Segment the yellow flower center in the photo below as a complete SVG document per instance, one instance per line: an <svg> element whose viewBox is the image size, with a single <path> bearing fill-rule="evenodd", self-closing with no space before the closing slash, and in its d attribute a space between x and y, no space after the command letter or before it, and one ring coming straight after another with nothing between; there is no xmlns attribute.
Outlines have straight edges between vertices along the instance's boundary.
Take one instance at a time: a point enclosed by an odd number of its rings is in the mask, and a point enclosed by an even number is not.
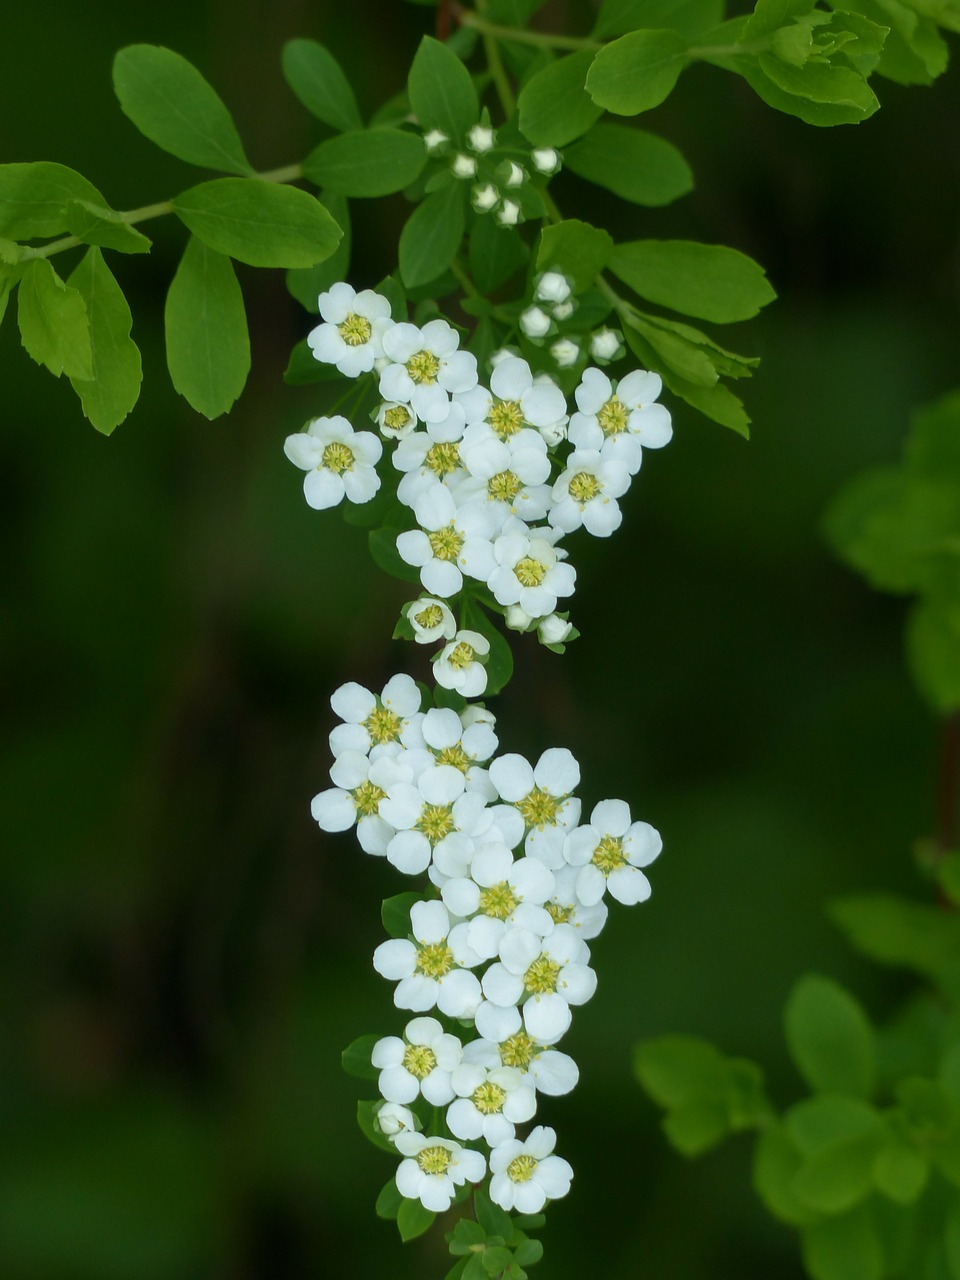
<svg viewBox="0 0 960 1280"><path fill-rule="evenodd" d="M490 408L488 421L496 434L502 441L517 433L523 426L524 420L520 404L515 401L501 401Z"/></svg>
<svg viewBox="0 0 960 1280"><path fill-rule="evenodd" d="M377 813L380 801L385 798L386 793L368 780L362 783L351 793L360 816L370 816Z"/></svg>
<svg viewBox="0 0 960 1280"><path fill-rule="evenodd" d="M522 586L527 587L540 586L547 571L547 566L541 562L529 556L520 560L514 568L515 575Z"/></svg>
<svg viewBox="0 0 960 1280"><path fill-rule="evenodd" d="M416 353L407 361L406 368L411 380L418 385L435 383L440 367L440 361L433 353L424 350Z"/></svg>
<svg viewBox="0 0 960 1280"><path fill-rule="evenodd" d="M429 1046L415 1045L409 1045L404 1052L402 1063L403 1067L418 1080L422 1080L432 1072L436 1066L436 1057L433 1051Z"/></svg>
<svg viewBox="0 0 960 1280"><path fill-rule="evenodd" d="M432 532L428 532L428 538L435 558L442 561L456 561L463 547L464 535L458 531L453 523Z"/></svg>
<svg viewBox="0 0 960 1280"><path fill-rule="evenodd" d="M410 413L404 406L398 405L387 410L384 414L384 425L392 430L397 431L401 430L409 424L411 417Z"/></svg>
<svg viewBox="0 0 960 1280"><path fill-rule="evenodd" d="M515 1035L500 1043L499 1047L501 1059L503 1065L525 1070L530 1066L534 1059L540 1055L543 1048L524 1031L519 1031Z"/></svg>
<svg viewBox="0 0 960 1280"><path fill-rule="evenodd" d="M452 1160L452 1154L448 1148L440 1146L423 1148L418 1154L416 1158L418 1165L423 1172L430 1175L441 1175L445 1173Z"/></svg>
<svg viewBox="0 0 960 1280"><path fill-rule="evenodd" d="M513 1159L507 1167L507 1173L510 1179L516 1183L523 1183L530 1180L539 1162L531 1156L522 1154Z"/></svg>
<svg viewBox="0 0 960 1280"><path fill-rule="evenodd" d="M630 413L629 409L614 394L600 409L597 416L599 425L605 434L611 436L627 431Z"/></svg>
<svg viewBox="0 0 960 1280"><path fill-rule="evenodd" d="M416 829L423 833L432 845L440 842L454 830L454 820L452 816L452 806L432 805L426 804L416 825Z"/></svg>
<svg viewBox="0 0 960 1280"><path fill-rule="evenodd" d="M415 964L415 971L432 978L439 978L444 976L455 966L452 952L445 942L418 944L418 952Z"/></svg>
<svg viewBox="0 0 960 1280"><path fill-rule="evenodd" d="M482 891L479 900L479 909L483 914L503 921L516 909L518 902L508 881L502 881Z"/></svg>
<svg viewBox="0 0 960 1280"><path fill-rule="evenodd" d="M522 487L521 481L512 471L504 471L490 478L487 485L489 499L512 503L516 498Z"/></svg>
<svg viewBox="0 0 960 1280"><path fill-rule="evenodd" d="M587 472L581 472L574 476L569 483L569 494L582 506L597 496L600 491L600 484L596 476Z"/></svg>
<svg viewBox="0 0 960 1280"><path fill-rule="evenodd" d="M331 442L324 448L321 465L335 474L339 474L352 468L354 461L354 455L350 448L341 442Z"/></svg>
<svg viewBox="0 0 960 1280"><path fill-rule="evenodd" d="M524 975L524 984L527 990L535 994L555 993L560 971L560 965L545 955L541 956L531 964Z"/></svg>
<svg viewBox="0 0 960 1280"><path fill-rule="evenodd" d="M368 319L351 312L338 327L338 331L344 342L350 346L358 346L364 344L370 339L372 332L372 327Z"/></svg>
<svg viewBox="0 0 960 1280"><path fill-rule="evenodd" d="M363 723L374 743L380 745L387 742L399 740L401 734L402 724L400 717L386 707L381 706L376 708L366 719Z"/></svg>
<svg viewBox="0 0 960 1280"><path fill-rule="evenodd" d="M628 860L620 838L604 835L600 841L591 859L592 863L599 868L605 877L609 876L613 871L627 864Z"/></svg>
<svg viewBox="0 0 960 1280"><path fill-rule="evenodd" d="M474 648L466 642L460 641L446 660L457 670L461 670L474 661L476 656Z"/></svg>
<svg viewBox="0 0 960 1280"><path fill-rule="evenodd" d="M418 626L426 630L434 628L441 625L443 620L443 611L439 605L430 605L415 615L415 620Z"/></svg>
<svg viewBox="0 0 960 1280"><path fill-rule="evenodd" d="M439 477L455 472L460 466L460 457L457 443L447 442L434 443L425 456L425 465Z"/></svg>
<svg viewBox="0 0 960 1280"><path fill-rule="evenodd" d="M515 804L524 820L527 827L534 827L540 829L547 825L551 825L555 823L560 801L540 788L535 786L527 795Z"/></svg>
<svg viewBox="0 0 960 1280"><path fill-rule="evenodd" d="M559 924L568 922L576 908L571 904L564 906L557 902L549 902L545 904L545 908L553 920L555 924Z"/></svg>
<svg viewBox="0 0 960 1280"><path fill-rule="evenodd" d="M500 1112L507 1096L505 1090L495 1083L488 1081L473 1091L472 1098L474 1105L481 1114L486 1115L496 1114Z"/></svg>
<svg viewBox="0 0 960 1280"><path fill-rule="evenodd" d="M460 744L456 745L434 752L438 764L451 766L466 774L472 766L473 762Z"/></svg>

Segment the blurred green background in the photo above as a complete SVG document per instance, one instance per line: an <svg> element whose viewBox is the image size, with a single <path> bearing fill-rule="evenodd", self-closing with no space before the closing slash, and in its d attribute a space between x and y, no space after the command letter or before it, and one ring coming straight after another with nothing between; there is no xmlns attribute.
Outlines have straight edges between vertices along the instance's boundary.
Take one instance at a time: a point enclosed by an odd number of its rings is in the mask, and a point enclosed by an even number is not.
<svg viewBox="0 0 960 1280"><path fill-rule="evenodd" d="M387 638L405 590L368 564L362 533L306 507L281 441L322 406L323 391L282 386L287 353L312 322L286 294L281 273L242 271L254 346L254 378L231 417L208 424L172 392L162 362L162 298L184 240L162 220L151 257L114 262L131 299L146 372L142 403L109 441L83 421L71 391L28 362L9 315L0 331L2 490L2 919L0 1085L0 1275L7 1280L293 1280L336 1274L433 1280L447 1269L436 1235L403 1247L372 1206L393 1165L354 1128L355 1083L339 1073L339 1049L363 1031L395 1032L401 1018L371 967L380 898L406 887L396 872L310 822L309 798L326 784L329 692L348 678L377 687L401 664L421 675L424 655ZM909 845L933 826L938 729L902 673L900 602L875 596L832 561L816 529L823 508L847 476L898 453L910 410L957 382L960 82L949 74L931 90L878 83L884 110L863 126L818 131L766 109L738 79L694 67L666 106L643 122L683 148L697 173L697 191L671 210L641 211L560 178L559 202L625 236L685 236L736 245L765 264L781 298L766 316L724 339L764 359L746 399L755 423L750 444L678 407L674 443L647 458L616 539L576 538L578 642L563 659L518 640L518 676L498 712L504 748L529 753L563 743L584 762L584 805L618 794L665 834L651 903L615 913L596 949L601 988L564 1043L582 1066L577 1092L541 1106L577 1174L571 1198L549 1213L543 1276L678 1280L799 1278L792 1235L771 1223L750 1192L745 1142L690 1165L666 1149L655 1111L631 1080L630 1048L642 1035L693 1032L764 1063L782 1103L801 1092L783 1051L779 1012L794 978L811 967L852 983L878 1017L904 993L900 981L856 962L821 913L825 898L857 887L913 887ZM317 136L278 72L281 43L298 34L327 42L350 72L366 110L396 91L431 11L390 0L353 5L254 0L100 0L85 4L6 6L0 80L0 161L55 159L83 171L120 209L168 197L197 175L139 138L112 99L110 58L126 42L162 42L194 60L231 105L254 163L266 169L302 157ZM356 206L354 283L372 284L390 267L404 206L399 198ZM590 3L548 4L544 24L588 30Z"/></svg>

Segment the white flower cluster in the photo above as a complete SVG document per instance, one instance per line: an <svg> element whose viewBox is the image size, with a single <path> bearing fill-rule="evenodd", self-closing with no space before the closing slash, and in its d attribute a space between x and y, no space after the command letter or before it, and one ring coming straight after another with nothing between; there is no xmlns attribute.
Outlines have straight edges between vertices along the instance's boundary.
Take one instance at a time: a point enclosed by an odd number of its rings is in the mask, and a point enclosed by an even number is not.
<svg viewBox="0 0 960 1280"><path fill-rule="evenodd" d="M482 120L467 131L463 149L455 147L452 138L435 128L424 133L424 143L431 156L445 156L455 178L474 183L471 195L472 206L480 213L492 213L502 227L512 227L524 220L522 190L531 178L527 167L511 157L519 154L515 148L498 160L496 131ZM529 163L540 175L551 176L561 169L561 156L554 148L544 147L529 150Z"/></svg>
<svg viewBox="0 0 960 1280"><path fill-rule="evenodd" d="M459 1185L480 1181L489 1165L491 1198L504 1209L532 1213L568 1191L573 1169L553 1152L556 1134L540 1125L521 1140L516 1129L536 1116L538 1094L563 1095L575 1087L579 1069L556 1045L571 1025L572 1009L588 1001L597 987L588 943L601 932L607 917L606 895L628 905L647 899L651 889L643 869L658 856L662 843L654 827L632 820L628 806L620 800L603 800L582 823L578 763L567 748L548 749L534 765L518 754L499 754L494 715L480 705L422 710L421 690L408 675L396 675L376 694L353 682L338 689L330 701L341 722L330 735L333 787L314 797L312 813L322 830L339 832L355 825L360 845L408 874L427 873L434 890L411 907L409 936L387 940L374 951L374 968L395 985L394 1004L416 1014L400 1036L381 1038L371 1054L384 1101L378 1121L404 1158L396 1176L400 1193L437 1212L449 1207ZM425 1136L411 1108L420 1099L442 1109L448 1135ZM464 1144L483 1142L489 1154Z"/></svg>
<svg viewBox="0 0 960 1280"><path fill-rule="evenodd" d="M573 314L576 307L569 281L561 272L546 271L536 280L533 301L520 315L519 324L525 336L538 346L549 342L550 355L559 368L572 368L583 356L581 341L568 335L560 336L560 328ZM620 332L603 326L589 334L589 356L603 365L621 357L625 350Z"/></svg>

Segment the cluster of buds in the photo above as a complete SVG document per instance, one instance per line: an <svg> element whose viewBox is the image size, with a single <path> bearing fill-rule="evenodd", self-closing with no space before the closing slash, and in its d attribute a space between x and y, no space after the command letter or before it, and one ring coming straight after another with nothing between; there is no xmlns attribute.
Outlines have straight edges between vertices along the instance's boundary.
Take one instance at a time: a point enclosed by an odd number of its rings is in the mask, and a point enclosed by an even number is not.
<svg viewBox="0 0 960 1280"><path fill-rule="evenodd" d="M446 157L455 179L473 182L471 201L476 212L492 214L501 227L514 227L525 219L524 196L530 182L531 170L548 178L561 168L561 155L553 148L534 148L523 155L524 164L518 158L521 154L514 146L508 149L498 147L496 132L484 119L468 130L464 148L456 147L448 135L436 129L424 133L425 147L433 155Z"/></svg>

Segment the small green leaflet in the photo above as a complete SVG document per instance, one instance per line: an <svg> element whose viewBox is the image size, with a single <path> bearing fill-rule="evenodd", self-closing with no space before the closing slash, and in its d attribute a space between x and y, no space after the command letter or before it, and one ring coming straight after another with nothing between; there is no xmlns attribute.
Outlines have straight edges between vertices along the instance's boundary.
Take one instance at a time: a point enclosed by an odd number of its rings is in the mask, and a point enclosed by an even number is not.
<svg viewBox="0 0 960 1280"><path fill-rule="evenodd" d="M357 1038L342 1051L341 1058L341 1065L346 1073L359 1079L376 1079L379 1073L378 1069L372 1065L371 1056L373 1047L381 1037L375 1034L367 1034Z"/></svg>
<svg viewBox="0 0 960 1280"><path fill-rule="evenodd" d="M85 301L89 321L92 356L92 380L71 377L71 384L80 398L86 416L97 430L108 435L129 415L139 398L142 376L141 354L131 336L132 316L124 294L105 262L99 249L91 247L67 281Z"/></svg>
<svg viewBox="0 0 960 1280"><path fill-rule="evenodd" d="M427 162L428 155L421 136L400 129L390 128L375 128L344 133L320 144L306 159L303 166L305 175L316 185L348 197L374 198L400 191L416 180Z"/></svg>
<svg viewBox="0 0 960 1280"><path fill-rule="evenodd" d="M693 189L693 173L679 150L666 140L645 131L615 124L601 122L594 125L584 137L564 151L564 166L579 176L635 203L650 207L666 206Z"/></svg>
<svg viewBox="0 0 960 1280"><path fill-rule="evenodd" d="M412 906L422 899L422 894L412 891L408 891L396 895L383 901L381 909L381 917L383 925L390 937L403 939L408 938L411 931L410 912Z"/></svg>
<svg viewBox="0 0 960 1280"><path fill-rule="evenodd" d="M761 267L741 252L727 247L680 240L672 241L644 240L617 245L610 256L609 269L642 297L658 304L701 319L722 323L743 320L753 316L776 296Z"/></svg>
<svg viewBox="0 0 960 1280"><path fill-rule="evenodd" d="M619 115L634 115L657 106L667 98L688 62L687 43L677 32L668 30L643 30L630 33L609 44L596 55L586 79L587 92L599 106Z"/></svg>
<svg viewBox="0 0 960 1280"><path fill-rule="evenodd" d="M187 162L201 167L242 175L253 173L230 113L220 97L196 68L179 54L160 46L137 44L121 49L115 57L113 67L114 88L122 109L142 134L163 149Z"/></svg>
<svg viewBox="0 0 960 1280"><path fill-rule="evenodd" d="M828 1217L801 1230L801 1243L804 1265L809 1275L819 1280L880 1280L884 1273L884 1259L880 1240L866 1207L860 1206L843 1215Z"/></svg>
<svg viewBox="0 0 960 1280"><path fill-rule="evenodd" d="M424 1234L433 1224L437 1215L423 1206L419 1200L404 1199L398 1210L396 1220L401 1239L405 1242Z"/></svg>
<svg viewBox="0 0 960 1280"><path fill-rule="evenodd" d="M870 1097L874 1087L876 1048L873 1030L859 1003L846 991L832 980L809 973L797 982L790 995L784 1013L786 1037L793 1060L810 1087L818 1092L843 1094L866 1099Z"/></svg>
<svg viewBox="0 0 960 1280"><path fill-rule="evenodd" d="M434 129L440 130L449 138L460 141L479 117L479 100L471 77L463 63L446 45L429 36L424 36L410 69L408 84L410 105L424 132Z"/></svg>
<svg viewBox="0 0 960 1280"><path fill-rule="evenodd" d="M353 89L336 59L324 46L310 39L294 39L284 44L281 60L284 77L296 96L306 109L319 120L340 131L362 128L363 122Z"/></svg>
<svg viewBox="0 0 960 1280"><path fill-rule="evenodd" d="M451 183L443 189L427 197L414 211L408 219L401 233L399 244L399 267L402 280L409 289L425 284L441 275L455 258L463 236L465 221L465 192L461 183Z"/></svg>
<svg viewBox="0 0 960 1280"><path fill-rule="evenodd" d="M564 146L587 131L602 113L602 107L596 105L584 87L594 56L591 51L580 51L549 64L530 78L521 91L518 102L521 132L537 146Z"/></svg>
<svg viewBox="0 0 960 1280"><path fill-rule="evenodd" d="M333 283L348 279L352 240L349 207L346 197L330 192L322 192L318 198L335 219L342 232L342 237L333 255L324 261L312 267L288 270L286 281L289 292L309 310L317 313L319 295L330 288Z"/></svg>
<svg viewBox="0 0 960 1280"><path fill-rule="evenodd" d="M308 267L331 257L343 233L324 206L310 194L297 188L256 179L222 178L194 186L173 200L174 211L184 224L209 247L249 265L263 267Z"/></svg>
<svg viewBox="0 0 960 1280"><path fill-rule="evenodd" d="M572 280L573 292L580 294L591 288L599 274L603 271L613 247L612 237L605 231L576 219L569 219L554 225L543 227L537 258L537 271L552 269L561 272Z"/></svg>
<svg viewBox="0 0 960 1280"><path fill-rule="evenodd" d="M68 230L64 207L70 199L87 200L102 207L105 203L102 196L82 175L62 165L45 162L0 165L0 234L14 241L54 236Z"/></svg>
<svg viewBox="0 0 960 1280"><path fill-rule="evenodd" d="M242 294L230 260L191 236L168 292L164 314L168 368L174 387L199 412L210 419L227 412L242 392L250 367L250 348Z"/></svg>
<svg viewBox="0 0 960 1280"><path fill-rule="evenodd" d="M18 319L23 347L32 358L58 377L64 372L69 377L89 381L93 375L93 357L87 308L81 293L62 281L46 258L37 258L28 262L23 269L19 293Z"/></svg>
<svg viewBox="0 0 960 1280"><path fill-rule="evenodd" d="M128 253L139 253L150 252L151 241L127 222L121 214L86 200L70 199L65 206L65 220L69 231L84 243Z"/></svg>

